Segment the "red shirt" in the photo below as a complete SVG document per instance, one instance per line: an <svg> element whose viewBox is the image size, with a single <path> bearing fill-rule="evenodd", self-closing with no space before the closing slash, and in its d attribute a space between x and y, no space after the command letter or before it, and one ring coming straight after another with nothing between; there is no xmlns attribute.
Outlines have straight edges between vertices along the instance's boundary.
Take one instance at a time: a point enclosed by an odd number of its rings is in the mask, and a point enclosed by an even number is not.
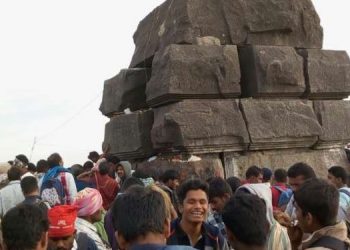
<svg viewBox="0 0 350 250"><path fill-rule="evenodd" d="M282 183L275 183L272 187L271 185L272 198L272 202L273 208L274 210L279 208L278 205L279 198L281 194L281 191L280 191L273 186L277 186L280 187L283 191L287 190L287 188L286 184Z"/></svg>

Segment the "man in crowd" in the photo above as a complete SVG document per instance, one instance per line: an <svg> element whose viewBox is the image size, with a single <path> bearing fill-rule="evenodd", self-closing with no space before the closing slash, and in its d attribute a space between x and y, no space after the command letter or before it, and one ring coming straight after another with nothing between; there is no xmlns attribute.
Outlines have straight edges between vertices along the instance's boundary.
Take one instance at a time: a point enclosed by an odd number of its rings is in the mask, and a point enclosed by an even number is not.
<svg viewBox="0 0 350 250"><path fill-rule="evenodd" d="M339 206L338 219L340 220L347 219L347 212L350 208L350 188L347 187L347 180L348 176L347 172L343 167L337 166L332 166L328 171L328 179L330 183L331 184L335 186L339 191Z"/></svg>
<svg viewBox="0 0 350 250"><path fill-rule="evenodd" d="M17 167L14 166L9 169L7 173L9 182L5 187L0 190L0 218L4 216L6 212L20 203L24 200L24 196L23 196L20 184L21 172L21 170Z"/></svg>
<svg viewBox="0 0 350 250"><path fill-rule="evenodd" d="M176 190L179 185L179 173L177 170L173 169L168 169L162 174L160 178L161 182L162 182L160 186L169 196L173 205L177 211L178 205L178 201L176 193Z"/></svg>
<svg viewBox="0 0 350 250"><path fill-rule="evenodd" d="M179 249L190 250L194 248L183 246L166 246L166 239L170 233L170 216L167 211L164 199L160 193L150 188L145 188L140 186L131 187L126 193L118 197L112 208L112 212L114 227L116 230L116 237L118 241L120 249L125 250L133 249L134 250L154 250Z"/></svg>
<svg viewBox="0 0 350 250"><path fill-rule="evenodd" d="M93 223L101 221L102 217L102 211L103 207L102 206L103 202L102 197L98 190L91 188L85 188L77 194L76 199L74 204L78 210L78 217L76 221L76 228L78 233L82 232L87 234L96 244L99 250L109 249L108 245L102 240L97 231L97 228L93 224Z"/></svg>
<svg viewBox="0 0 350 250"><path fill-rule="evenodd" d="M232 247L236 250L265 250L269 229L269 224L266 218L266 206L262 200L257 196L249 194L239 194L227 202L222 212L223 220L226 226L227 234L228 239Z"/></svg>
<svg viewBox="0 0 350 250"><path fill-rule="evenodd" d="M273 210L280 209L284 212L285 208L289 201L287 197L284 201L282 197L285 192L289 192L291 193L293 192L288 190L290 190L287 186L287 171L283 169L276 169L274 173L274 184L271 186Z"/></svg>
<svg viewBox="0 0 350 250"><path fill-rule="evenodd" d="M100 156L98 153L99 152L93 151L91 151L88 156L88 159L92 161L94 163L95 163L99 160Z"/></svg>
<svg viewBox="0 0 350 250"><path fill-rule="evenodd" d="M266 183L271 183L272 177L273 174L271 169L266 167L263 167L262 169L263 177L263 181L261 182Z"/></svg>
<svg viewBox="0 0 350 250"><path fill-rule="evenodd" d="M23 154L20 154L16 156L14 162L13 161L13 166L15 166L19 168L21 172L21 179L27 176L35 176L29 171L28 167L29 161L27 157Z"/></svg>
<svg viewBox="0 0 350 250"><path fill-rule="evenodd" d="M31 176L27 176L21 180L20 184L22 192L25 198L23 202L23 204L30 204L34 205L36 204L46 211L50 208L49 204L42 201L39 190L38 183L36 178Z"/></svg>
<svg viewBox="0 0 350 250"><path fill-rule="evenodd" d="M96 250L98 249L96 245L92 239L88 237L86 233L82 233L76 234L75 223L77 216L77 211L76 207L69 205L60 205L50 209L48 213L48 217L50 224L48 232L49 241L48 246L48 250L69 250L73 249L84 250Z"/></svg>
<svg viewBox="0 0 350 250"><path fill-rule="evenodd" d="M182 215L181 219L177 219L172 222L171 229L171 234L167 241L168 245L184 245L191 246L197 249L202 250L210 248L214 250L227 249L227 242L219 230L219 229L205 222L207 215L209 206L208 201L208 185L204 182L198 179L190 179L181 184L178 190L179 208Z"/></svg>
<svg viewBox="0 0 350 250"><path fill-rule="evenodd" d="M226 232L224 223L223 223L221 214L223 209L225 205L231 197L232 195L232 191L230 185L223 179L219 177L215 177L210 180L209 185L209 201L212 212L210 212L207 221L208 223L218 228L222 234L222 235L226 237Z"/></svg>
<svg viewBox="0 0 350 250"><path fill-rule="evenodd" d="M256 166L252 166L248 168L245 175L246 175L246 183L252 184L255 183L262 183L263 179L263 176L262 169Z"/></svg>
<svg viewBox="0 0 350 250"><path fill-rule="evenodd" d="M323 180L314 178L307 181L296 191L294 195L296 206L296 215L298 220L298 224L304 233L312 234L307 239L302 242L302 249L330 249L343 250L348 249L350 242L347 236L347 228L344 221L337 223L337 217L339 202L339 193L337 189ZM301 243L301 237L298 242L294 241L294 247L297 247L298 243Z"/></svg>
<svg viewBox="0 0 350 250"><path fill-rule="evenodd" d="M299 190L299 189L303 183L309 179L316 178L316 175L314 171L308 164L301 162L297 163L296 163L289 168L287 172L289 185L294 193ZM292 220L295 220L296 218L294 202L294 196L292 196L286 208L285 212L289 215Z"/></svg>
<svg viewBox="0 0 350 250"><path fill-rule="evenodd" d="M37 205L22 204L8 211L1 222L3 241L6 250L17 249L40 250L46 250L48 243L48 233L49 223L46 214Z"/></svg>
<svg viewBox="0 0 350 250"><path fill-rule="evenodd" d="M76 185L74 179L73 174L69 173L67 169L63 167L63 160L61 156L57 153L53 153L48 157L47 161L50 168L48 172L44 175L42 179L40 180L39 185L41 191L41 195L44 200L49 202L51 206L67 204L72 204L77 193ZM62 188L63 186L64 194L55 193L55 190L53 190L49 183L53 183L53 179L56 179Z"/></svg>

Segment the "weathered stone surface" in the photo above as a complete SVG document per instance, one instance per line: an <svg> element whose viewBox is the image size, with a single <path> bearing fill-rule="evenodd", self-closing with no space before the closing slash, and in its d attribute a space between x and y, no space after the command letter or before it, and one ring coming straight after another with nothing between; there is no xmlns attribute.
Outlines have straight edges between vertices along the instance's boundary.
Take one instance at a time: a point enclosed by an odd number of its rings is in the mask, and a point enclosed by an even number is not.
<svg viewBox="0 0 350 250"><path fill-rule="evenodd" d="M165 103L177 101L182 99L209 98L240 97L240 71L237 47L232 45L228 46L208 46L186 45L170 45L163 51L158 52L153 60L152 75L151 79L147 84L146 91L147 103L152 106L157 106Z"/></svg>
<svg viewBox="0 0 350 250"><path fill-rule="evenodd" d="M314 109L319 122L321 124L323 132L319 137L317 145L318 148L341 147L343 148L346 144L350 142L350 101L343 101L314 101Z"/></svg>
<svg viewBox="0 0 350 250"><path fill-rule="evenodd" d="M180 182L183 181L192 176L197 176L204 180L213 177L224 177L224 169L221 161L218 155L212 154L202 155L194 156L195 160L191 160L193 156L189 159L186 158L180 155L163 157L159 157L152 161L144 161L136 163L136 169L148 174L148 175L156 177L156 178L162 175L166 170L171 169L175 169L179 171L180 175Z"/></svg>
<svg viewBox="0 0 350 250"><path fill-rule="evenodd" d="M310 0L251 0L247 1L239 0L223 0L219 1L211 0L168 0L155 9L144 19L140 23L134 35L135 51L130 67L143 65L150 66L152 58L157 50L161 49L171 44L196 44L197 37L213 36L219 38L222 44L231 44L282 45L301 48L322 48L323 33L319 18Z"/></svg>
<svg viewBox="0 0 350 250"><path fill-rule="evenodd" d="M306 50L299 50L300 54L304 56L306 61L305 66L307 93L308 98L313 99L343 99L350 95L350 61L349 57L345 51L335 51L325 50L310 49Z"/></svg>
<svg viewBox="0 0 350 250"><path fill-rule="evenodd" d="M206 152L221 152L227 150L235 151L246 149L249 141L247 130L241 114L238 108L237 102L232 100L187 100L182 102L154 109L155 114L154 123L152 130L152 141L154 146L157 151L164 152L191 152L195 153Z"/></svg>
<svg viewBox="0 0 350 250"><path fill-rule="evenodd" d="M105 136L104 140L105 148L108 144L110 148L110 153L115 155L124 160L129 160L139 158L147 157L151 155L153 151L151 139L150 134L153 123L153 111L151 110L141 112L137 112L126 115L121 115L111 118L110 122L107 123L105 127Z"/></svg>
<svg viewBox="0 0 350 250"><path fill-rule="evenodd" d="M241 108L247 124L251 142L249 149L254 150L302 147L310 147L317 141L317 137L323 132L317 120L312 107L312 102L299 100L286 100L282 101L278 100L248 99L241 99L240 102Z"/></svg>
<svg viewBox="0 0 350 250"><path fill-rule="evenodd" d="M147 82L151 76L151 70L144 68L137 68L135 69L127 69L121 70L118 75L110 79L105 81L104 86L103 97L102 102L100 106L100 111L106 116L110 117L114 114L123 112L127 107L132 111L134 111L147 108L145 92Z"/></svg>
<svg viewBox="0 0 350 250"><path fill-rule="evenodd" d="M335 165L342 166L350 170L350 166L344 151L343 149L318 150L304 149L286 149L284 150L263 151L255 152L248 152L244 154L236 153L224 153L225 169L226 177L237 176L244 178L245 173L249 166L255 165L264 167L268 167L272 169L283 168L287 170L292 164L299 162L305 162L313 168L318 176L323 177L327 177L327 169Z"/></svg>
<svg viewBox="0 0 350 250"><path fill-rule="evenodd" d="M305 83L303 67L303 58L297 54L294 48L281 46L247 46L239 48L239 54L242 77L241 84L243 97L301 97L305 91Z"/></svg>

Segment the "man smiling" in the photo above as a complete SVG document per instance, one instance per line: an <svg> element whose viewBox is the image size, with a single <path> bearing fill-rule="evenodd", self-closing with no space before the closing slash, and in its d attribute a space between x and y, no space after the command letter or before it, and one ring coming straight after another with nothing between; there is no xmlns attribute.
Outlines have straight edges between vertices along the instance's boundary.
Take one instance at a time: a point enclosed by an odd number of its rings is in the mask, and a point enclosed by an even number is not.
<svg viewBox="0 0 350 250"><path fill-rule="evenodd" d="M172 222L171 229L171 234L167 242L168 245L187 245L202 250L206 249L221 250L227 248L227 242L217 228L205 222L207 217L209 205L208 202L208 185L204 182L198 179L190 179L182 184L178 189L179 209L182 214L181 219L177 219Z"/></svg>

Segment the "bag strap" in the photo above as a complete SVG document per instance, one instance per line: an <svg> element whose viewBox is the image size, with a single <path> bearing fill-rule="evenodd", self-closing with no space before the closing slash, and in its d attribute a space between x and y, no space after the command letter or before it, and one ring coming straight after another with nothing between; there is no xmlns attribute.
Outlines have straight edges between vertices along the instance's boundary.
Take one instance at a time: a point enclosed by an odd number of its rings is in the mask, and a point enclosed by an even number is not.
<svg viewBox="0 0 350 250"><path fill-rule="evenodd" d="M339 250L347 250L348 248L348 244L343 241L340 240L330 236L324 236L312 244L309 248L319 247L330 248L328 249Z"/></svg>
<svg viewBox="0 0 350 250"><path fill-rule="evenodd" d="M283 190L280 186L274 185L275 186L271 186L280 192L281 193L282 193L287 190Z"/></svg>
<svg viewBox="0 0 350 250"><path fill-rule="evenodd" d="M64 192L66 196L66 204L71 204L69 195L67 185L66 179L65 172L61 172L60 174L60 178L64 191Z"/></svg>
<svg viewBox="0 0 350 250"><path fill-rule="evenodd" d="M339 192L343 193L350 197L350 192L349 191L344 189L340 189Z"/></svg>

